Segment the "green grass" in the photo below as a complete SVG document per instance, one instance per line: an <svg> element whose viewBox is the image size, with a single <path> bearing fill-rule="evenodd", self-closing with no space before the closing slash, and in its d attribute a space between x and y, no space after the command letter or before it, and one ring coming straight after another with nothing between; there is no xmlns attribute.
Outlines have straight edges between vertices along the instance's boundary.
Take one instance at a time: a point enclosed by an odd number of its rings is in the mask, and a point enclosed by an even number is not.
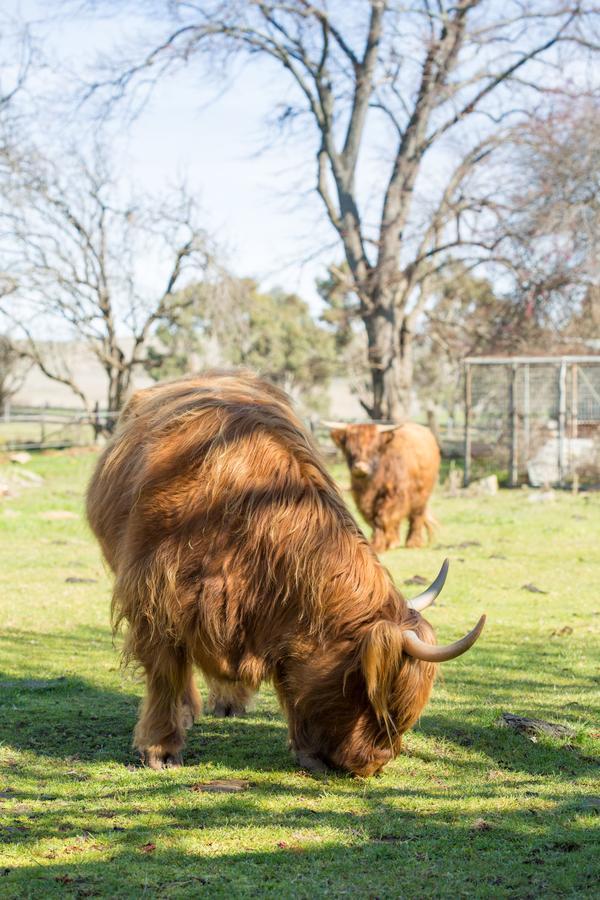
<svg viewBox="0 0 600 900"><path fill-rule="evenodd" d="M555 503L529 503L523 490L487 499L434 499L433 509L442 524L436 545L422 551L395 550L384 559L400 586L414 574L433 577L446 553L452 560L447 588L429 616L442 642L452 640L470 627L485 609L489 623L476 649L446 666L421 721L406 738L406 751L377 778L366 782L339 775L315 778L297 770L286 748L286 729L270 687L262 688L255 711L242 720L218 720L206 715L191 731L184 769L157 773L140 768L129 744L142 686L120 671L108 626L109 580L82 516L82 493L94 456L68 455L38 456L28 465L47 479L44 486L0 502L0 897L418 897L590 897L598 895L599 766L600 496L559 495ZM570 725L577 733L569 742L541 738L535 743L495 724L502 710ZM248 779L250 788L238 794L198 793L190 786L217 778ZM48 520L41 515L50 510L71 511L79 518ZM547 594L521 589L532 582ZM95 580L68 584L69 576Z"/></svg>

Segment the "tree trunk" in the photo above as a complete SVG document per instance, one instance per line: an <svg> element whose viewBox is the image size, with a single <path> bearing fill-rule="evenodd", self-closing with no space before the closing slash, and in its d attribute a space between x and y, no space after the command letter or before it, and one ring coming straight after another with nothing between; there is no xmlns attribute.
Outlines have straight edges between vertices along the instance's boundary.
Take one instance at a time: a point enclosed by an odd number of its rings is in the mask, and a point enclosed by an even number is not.
<svg viewBox="0 0 600 900"><path fill-rule="evenodd" d="M120 412L128 393L131 377L131 369L120 366L109 366L106 368L108 379L108 414L106 424L106 430L109 434L112 433L116 425L117 418L116 413ZM121 360L125 359L123 355L119 350L119 356Z"/></svg>
<svg viewBox="0 0 600 900"><path fill-rule="evenodd" d="M414 337L412 327L412 322L409 316L403 316L399 334L399 351L398 366L399 370L398 389L401 400L402 408L402 418L407 419L410 414L414 368L413 348L414 342Z"/></svg>
<svg viewBox="0 0 600 900"><path fill-rule="evenodd" d="M404 317L399 327L397 319L397 313L391 301L388 305L379 305L363 316L367 334L369 367L371 380L371 402L363 404L372 419L379 420L400 421L406 418L409 412L413 377L413 338Z"/></svg>

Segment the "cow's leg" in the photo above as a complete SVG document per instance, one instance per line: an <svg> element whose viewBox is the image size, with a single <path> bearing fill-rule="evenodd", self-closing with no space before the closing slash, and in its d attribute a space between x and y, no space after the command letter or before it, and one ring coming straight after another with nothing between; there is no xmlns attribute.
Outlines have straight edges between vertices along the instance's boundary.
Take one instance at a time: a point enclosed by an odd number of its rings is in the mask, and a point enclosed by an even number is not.
<svg viewBox="0 0 600 900"><path fill-rule="evenodd" d="M228 681L207 676L206 680L209 687L209 694L208 705L209 709L216 717L230 717L242 715L246 712L254 691L251 687L239 681Z"/></svg>
<svg viewBox="0 0 600 900"><path fill-rule="evenodd" d="M393 507L380 510L374 522L372 542L373 548L378 553L391 549L400 545L400 525L403 518L398 509Z"/></svg>
<svg viewBox="0 0 600 900"><path fill-rule="evenodd" d="M183 718L184 728L189 729L199 717L202 711L202 699L195 682L191 666L188 681L183 697Z"/></svg>
<svg viewBox="0 0 600 900"><path fill-rule="evenodd" d="M406 543L406 548L418 548L424 546L424 532L427 525L425 509L411 511L409 518L409 528Z"/></svg>
<svg viewBox="0 0 600 900"><path fill-rule="evenodd" d="M387 542L385 530L381 525L375 523L373 527L372 541L372 546L375 552L378 553L384 552L387 548Z"/></svg>
<svg viewBox="0 0 600 900"><path fill-rule="evenodd" d="M315 773L321 773L329 771L329 767L319 756L318 752L312 745L305 723L301 717L289 693L290 679L282 667L279 671L276 670L273 676L273 685L277 693L280 705L287 719L288 725L289 748L296 762L302 769ZM304 680L301 675L296 674L294 680L298 679L300 683Z"/></svg>
<svg viewBox="0 0 600 900"><path fill-rule="evenodd" d="M146 764L153 769L181 766L181 750L184 744L186 730L200 710L200 699L192 679L192 665L180 650L165 647L157 648L153 659L144 663L146 674L146 696L142 705L140 717L134 732L134 745L140 752Z"/></svg>
<svg viewBox="0 0 600 900"><path fill-rule="evenodd" d="M402 520L400 516L394 515L386 524L386 535L387 549L392 549L399 546L401 542L400 535L400 525Z"/></svg>
<svg viewBox="0 0 600 900"><path fill-rule="evenodd" d="M330 770L329 766L317 756L301 750L296 750L292 747L291 747L293 755L299 767L314 774L328 773Z"/></svg>

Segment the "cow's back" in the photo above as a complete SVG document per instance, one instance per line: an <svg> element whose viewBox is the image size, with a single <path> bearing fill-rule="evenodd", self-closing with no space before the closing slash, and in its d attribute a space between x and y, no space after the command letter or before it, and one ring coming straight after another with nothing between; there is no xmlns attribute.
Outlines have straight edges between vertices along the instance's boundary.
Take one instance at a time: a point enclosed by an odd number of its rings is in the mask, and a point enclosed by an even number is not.
<svg viewBox="0 0 600 900"><path fill-rule="evenodd" d="M182 641L186 635L203 635L195 657L202 653L204 670L215 662L216 647L229 648L225 655L245 652L241 635L247 632L264 652L299 629L315 630L368 618L371 608L379 608L394 588L348 510L312 440L291 409L287 396L250 373L212 373L139 391L123 411L115 434L99 459L88 492L88 519L115 574L112 609L114 626L126 619L136 640L148 640L155 631ZM357 571L370 588L366 597L356 595ZM127 651L130 657L141 658L137 645Z"/></svg>
<svg viewBox="0 0 600 900"><path fill-rule="evenodd" d="M251 373L215 371L161 384L136 392L123 410L114 435L101 455L88 488L87 517L111 568L117 572L121 559L128 565L166 535L180 534L205 507L219 508L213 491L218 487L228 508L245 498L250 502L260 490L276 488L277 472L286 479L286 488L293 480L289 470L296 465L299 481L307 477L330 486L330 479L306 432L292 410L284 393Z"/></svg>
<svg viewBox="0 0 600 900"><path fill-rule="evenodd" d="M399 465L404 470L412 498L418 502L423 497L427 498L435 486L438 477L441 457L438 444L430 429L424 426L414 423L407 423L400 428L396 430L388 447L388 456L391 465Z"/></svg>

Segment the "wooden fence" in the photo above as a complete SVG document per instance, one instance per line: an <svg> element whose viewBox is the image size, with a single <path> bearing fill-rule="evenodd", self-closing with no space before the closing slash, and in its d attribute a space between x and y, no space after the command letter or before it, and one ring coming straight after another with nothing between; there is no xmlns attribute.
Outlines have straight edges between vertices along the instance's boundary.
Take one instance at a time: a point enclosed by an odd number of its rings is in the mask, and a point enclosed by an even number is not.
<svg viewBox="0 0 600 900"><path fill-rule="evenodd" d="M95 445L108 430L108 426L119 414L96 407L91 413L86 410L62 407L29 407L8 405L0 414L0 452L26 450L62 449ZM445 425L436 429L445 457L457 459L462 458L464 441L462 424L453 427ZM329 428L316 417L306 423L326 455L337 456L337 451L329 437Z"/></svg>
<svg viewBox="0 0 600 900"><path fill-rule="evenodd" d="M55 449L93 445L107 429L107 425L119 414L96 407L91 413L85 410L53 407L32 407L12 406L7 404L0 415L0 451Z"/></svg>

